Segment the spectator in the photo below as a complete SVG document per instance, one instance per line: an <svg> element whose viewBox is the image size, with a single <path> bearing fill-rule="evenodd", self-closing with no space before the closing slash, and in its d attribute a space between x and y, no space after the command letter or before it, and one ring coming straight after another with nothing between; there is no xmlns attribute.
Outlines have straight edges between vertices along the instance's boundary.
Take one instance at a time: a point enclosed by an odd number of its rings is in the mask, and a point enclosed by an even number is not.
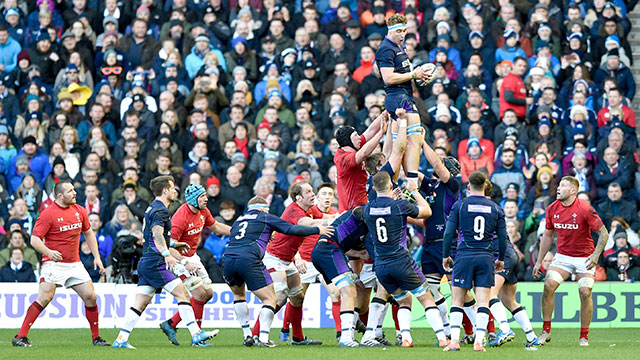
<svg viewBox="0 0 640 360"><path fill-rule="evenodd" d="M611 221L608 243L605 246L605 251L610 249L614 247L621 248L626 246L621 241L620 245L614 238L616 232L617 233L619 227L627 233L626 240L630 247L636 248L640 248L640 238L637 232L633 231L629 225L626 220L620 217L613 217Z"/></svg>
<svg viewBox="0 0 640 360"><path fill-rule="evenodd" d="M503 149L501 156L501 166L496 168L491 177L491 182L499 186L505 197L508 188L511 184L515 184L519 190L518 196L521 200L525 198L525 188L526 184L524 175L520 169L516 167L514 163L515 159L515 151L511 149Z"/></svg>
<svg viewBox="0 0 640 360"><path fill-rule="evenodd" d="M607 281L611 281L634 282L640 279L640 267L630 261L630 253L626 250L620 250L617 254L617 267L607 269Z"/></svg>
<svg viewBox="0 0 640 360"><path fill-rule="evenodd" d="M12 249L18 248L22 250L22 259L31 265L32 270L37 270L40 266L40 262L35 250L27 246L27 235L24 231L20 230L15 230L8 232L8 236L9 242L8 246L0 251L0 264L6 264L10 259L12 255Z"/></svg>
<svg viewBox="0 0 640 360"><path fill-rule="evenodd" d="M522 57L518 57L513 60L513 69L510 73L506 75L502 82L500 89L500 117L502 118L506 110L511 109L515 112L517 117L523 119L526 115L526 106L533 103L533 99L527 96L526 88L522 79L527 70L527 60Z"/></svg>
<svg viewBox="0 0 640 360"><path fill-rule="evenodd" d="M2 56L0 59L0 71L7 73L11 73L15 69L17 65L17 58L22 49L20 43L10 36L6 26L0 24L0 51L2 52Z"/></svg>
<svg viewBox="0 0 640 360"><path fill-rule="evenodd" d="M594 176L597 187L598 198L604 199L607 195L607 189L610 183L616 182L621 187L622 191L627 191L632 187L633 173L631 166L624 158L620 158L619 154L612 148L607 148L604 152L603 161L599 162L594 171Z"/></svg>
<svg viewBox="0 0 640 360"><path fill-rule="evenodd" d="M615 79L621 94L625 98L628 104L632 101L635 95L636 87L635 81L631 72L631 70L620 61L618 48L608 51L606 63L599 67L596 71L594 77L594 81L598 87L603 87L605 79L610 77Z"/></svg>
<svg viewBox="0 0 640 360"><path fill-rule="evenodd" d="M24 256L21 248L11 248L11 255L10 259L0 270L0 282L35 282L36 279L34 271L30 263L24 261Z"/></svg>
<svg viewBox="0 0 640 360"><path fill-rule="evenodd" d="M41 186L43 185L46 177L51 171L51 166L47 155L39 151L36 139L32 136L28 136L23 139L22 150L16 156L12 158L8 171L8 177L11 181L13 190L16 190L19 183L14 179L21 176L19 175L23 173L18 172L18 158L23 165L25 160L26 160L29 169L35 176L36 182Z"/></svg>
<svg viewBox="0 0 640 360"><path fill-rule="evenodd" d="M607 225L611 223L614 217L620 217L626 220L626 221L634 231L640 230L640 221L638 218L638 213L635 201L630 201L622 198L623 195L621 186L615 182L610 182L607 191L607 196L598 206L598 212L602 218L604 224Z"/></svg>
<svg viewBox="0 0 640 360"><path fill-rule="evenodd" d="M459 158L461 165L461 169L462 183L465 184L468 182L468 176L473 172L485 167L488 171L490 177L494 170L493 159L483 152L478 138L474 136L469 138L468 145L468 149L466 154L459 154Z"/></svg>
<svg viewBox="0 0 640 360"><path fill-rule="evenodd" d="M100 274L100 270L94 267L94 257L91 251L87 242L83 240L80 244L80 259L85 268L89 274L93 282L100 282L102 275ZM105 262L104 258L100 259Z"/></svg>

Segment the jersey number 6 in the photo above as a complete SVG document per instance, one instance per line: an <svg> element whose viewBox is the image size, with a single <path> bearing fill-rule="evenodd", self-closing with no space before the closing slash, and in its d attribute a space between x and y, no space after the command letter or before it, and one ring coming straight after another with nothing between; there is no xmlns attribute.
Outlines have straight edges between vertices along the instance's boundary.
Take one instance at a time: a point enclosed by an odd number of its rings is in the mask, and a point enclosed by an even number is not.
<svg viewBox="0 0 640 360"><path fill-rule="evenodd" d="M387 230L385 226L384 227L385 222L385 218L377 218L376 221L376 231L378 239L378 241L384 243L388 241Z"/></svg>
<svg viewBox="0 0 640 360"><path fill-rule="evenodd" d="M485 224L485 218L482 216L476 216L474 219L474 232L477 233L474 237L474 239L478 240L482 240L484 238Z"/></svg>

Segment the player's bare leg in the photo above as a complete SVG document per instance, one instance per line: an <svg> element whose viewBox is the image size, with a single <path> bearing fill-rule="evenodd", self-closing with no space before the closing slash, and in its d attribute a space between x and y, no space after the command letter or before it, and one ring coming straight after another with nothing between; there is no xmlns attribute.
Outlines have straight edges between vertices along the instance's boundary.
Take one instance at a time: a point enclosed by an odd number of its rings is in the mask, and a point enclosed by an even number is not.
<svg viewBox="0 0 640 360"><path fill-rule="evenodd" d="M544 288L542 298L543 329L539 339L540 346L551 340L550 332L551 328L551 322L553 314L555 302L554 296L555 292L561 283L569 277L570 273L562 269L555 267L550 267L545 278Z"/></svg>
<svg viewBox="0 0 640 360"><path fill-rule="evenodd" d="M411 304L409 300L411 297L411 293L406 291L402 291L401 289L397 289L392 295L399 305L398 314L398 318L402 339L401 347L413 347L413 342L412 337L410 332L412 316L411 315Z"/></svg>
<svg viewBox="0 0 640 360"><path fill-rule="evenodd" d="M56 284L41 282L39 285L39 290L37 299L32 303L28 309L19 332L12 340L13 346L26 347L30 347L32 346L27 337L31 327L41 313L52 300L55 294Z"/></svg>
<svg viewBox="0 0 640 360"><path fill-rule="evenodd" d="M384 337L382 330L382 323L384 320L384 316L388 307L387 301L391 297L379 281L377 281L377 288L375 297L371 301L369 308L369 314L366 331L361 340L362 343L370 343L377 347L373 341L383 345L391 345Z"/></svg>
<svg viewBox="0 0 640 360"><path fill-rule="evenodd" d="M284 290L287 290L287 277L285 271L275 271L270 273L271 278L274 284L272 284L276 297L276 303L274 313L277 314L280 310L286 304L287 300L287 292ZM259 336L260 332L260 318L258 318L253 327L252 332L254 339Z"/></svg>
<svg viewBox="0 0 640 360"><path fill-rule="evenodd" d="M275 314L276 298L275 292L272 283L262 288L253 291L254 295L258 297L263 304L262 308L259 315L261 328L257 343L251 336L251 331L249 328L249 310L247 305L245 296L246 292L245 286L230 286L234 296L234 309L243 331L244 343L245 346L252 346L254 345L268 347L273 347L277 346L273 342L269 340L269 334L272 322Z"/></svg>
<svg viewBox="0 0 640 360"><path fill-rule="evenodd" d="M340 321L341 302L340 293L338 288L335 285L326 283L323 277L320 277L320 281L323 286L327 291L331 299L332 303L332 314L336 327L337 337L338 342L341 334L341 319ZM303 296L306 296L306 293L309 287L310 283L302 283L303 291Z"/></svg>
<svg viewBox="0 0 640 360"><path fill-rule="evenodd" d="M366 330L366 326L360 319L359 314L367 314L369 306L369 302L371 298L371 289L365 288L363 283L359 279L356 283L357 291L357 296L355 309L357 317L354 321L353 325L356 330L362 333ZM361 277L361 272L364 265L364 261L360 259L349 259L349 265L353 273L357 275L358 279L362 278Z"/></svg>
<svg viewBox="0 0 640 360"><path fill-rule="evenodd" d="M408 143L407 150L404 156L403 163L403 167L405 170L408 180L414 182L418 188L418 169L419 163L423 140L423 136L420 130L421 125L420 116L416 113L407 113L408 121L407 133Z"/></svg>
<svg viewBox="0 0 640 360"><path fill-rule="evenodd" d="M99 315L94 287L92 282L88 281L80 284L74 285L72 288L80 297L83 301L85 305L85 313L90 326L94 346L110 346L110 344L100 337L99 330Z"/></svg>
<svg viewBox="0 0 640 360"><path fill-rule="evenodd" d="M429 288L440 314L446 336L450 337L450 327L448 315L448 307L445 299L440 290L440 284L443 276L439 273L431 273L425 275Z"/></svg>
<svg viewBox="0 0 640 360"><path fill-rule="evenodd" d="M487 287L476 287L475 289L476 299L478 306L476 318L475 340L474 347L474 351L485 351L483 344L490 312L489 307L489 302L491 294L491 288Z"/></svg>
<svg viewBox="0 0 640 360"><path fill-rule="evenodd" d="M417 298L425 310L425 316L436 335L440 347L445 347L450 344L445 334L441 316L433 297L428 288L428 284L426 282L418 289L411 292L416 294Z"/></svg>
<svg viewBox="0 0 640 360"><path fill-rule="evenodd" d="M579 342L580 346L589 346L588 341L588 334L593 312L592 288L595 281L594 276L590 274L578 273L577 276L577 282L579 287L579 291L581 304L580 319L581 317L581 326Z"/></svg>
<svg viewBox="0 0 640 360"><path fill-rule="evenodd" d="M196 319L197 324L201 328L204 307L208 301L212 298L213 292L210 286L210 279L202 279L198 277L189 277L183 281L186 288L191 294L190 302L192 306ZM177 334L176 330L178 325L181 321L181 316L178 310L171 318L160 324L160 327L167 336L173 345L179 346L180 345L177 339Z"/></svg>
<svg viewBox="0 0 640 360"><path fill-rule="evenodd" d="M452 298L452 304L450 310L451 342L444 350L447 351L460 351L460 335L464 312L463 307L468 290L457 286L451 286Z"/></svg>
<svg viewBox="0 0 640 360"><path fill-rule="evenodd" d="M500 330L493 341L489 341L489 346L500 346L505 343L514 339L515 338L515 334L509 326L505 307L498 297L501 292L501 290L505 284L505 279L502 275L495 274L494 279L494 286L491 288L490 295L489 307L493 316L498 322Z"/></svg>
<svg viewBox="0 0 640 360"><path fill-rule="evenodd" d="M332 279L332 282L339 290L341 300L340 309L340 319L342 327L339 342L339 347L357 347L360 345L353 339L353 324L357 315L354 310L357 296L356 282L357 276L351 272L347 272Z"/></svg>
<svg viewBox="0 0 640 360"><path fill-rule="evenodd" d="M500 292L500 297L503 304L510 312L525 333L527 340L525 347L528 350L535 350L539 344L538 339L533 329L529 318L525 310L515 299L517 284L504 284Z"/></svg>

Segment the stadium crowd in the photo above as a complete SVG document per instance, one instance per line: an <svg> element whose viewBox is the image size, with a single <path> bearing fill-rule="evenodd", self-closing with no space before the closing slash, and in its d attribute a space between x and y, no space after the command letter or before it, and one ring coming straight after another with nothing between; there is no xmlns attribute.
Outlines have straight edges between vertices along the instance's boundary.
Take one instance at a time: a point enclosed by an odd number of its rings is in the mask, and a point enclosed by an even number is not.
<svg viewBox="0 0 640 360"><path fill-rule="evenodd" d="M281 3L275 0L71 0L4 0L0 9L0 229L0 281L36 281L40 256L29 246L29 236L39 212L53 202L53 186L62 179L71 179L77 190L77 202L88 210L104 264L111 266L106 279L93 269L93 256L84 242L79 253L94 281L135 282L135 261L141 255L143 213L153 198L149 188L150 179L160 175L173 175L180 190L196 182L206 187L209 208L218 221L231 226L254 194L268 200L271 213L279 216L285 209L289 185L302 179L314 186L337 182L334 158L339 145L333 135L340 126L352 125L361 133L383 110L385 91L374 62L375 54L387 31L385 19L398 11L408 17L406 49L414 67L429 62L437 64L436 80L428 86L414 86L414 95L426 136L439 156L455 155L462 165L461 180L464 185L472 171L485 169L494 185L493 200L504 209L509 237L520 253L520 280L530 280L544 226L545 209L554 199L561 176L574 175L580 183L580 198L592 202L611 234L596 275L598 280L640 281L639 217L640 183L636 117L630 106L637 88L630 67L634 61L627 37L631 29L627 15L638 1L526 0L376 0L370 1L298 0ZM228 238L205 229L198 253L214 282L223 282L219 263ZM423 156L419 170L427 175L433 172ZM419 245L421 233L410 233ZM543 269L551 262L552 254L548 254Z"/></svg>

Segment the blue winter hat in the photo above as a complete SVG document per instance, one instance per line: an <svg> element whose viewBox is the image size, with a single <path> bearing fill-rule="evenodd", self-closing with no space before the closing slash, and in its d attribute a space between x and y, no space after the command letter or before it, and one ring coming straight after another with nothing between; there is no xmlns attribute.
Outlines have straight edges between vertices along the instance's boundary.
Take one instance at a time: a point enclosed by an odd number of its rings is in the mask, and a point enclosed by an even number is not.
<svg viewBox="0 0 640 360"><path fill-rule="evenodd" d="M38 96L33 94L29 94L27 97L26 102L27 105L31 100L38 100L36 101L41 102L41 100Z"/></svg>
<svg viewBox="0 0 640 360"><path fill-rule="evenodd" d="M10 8L6 10L5 9L4 15L5 19L10 16L13 15L20 16L20 13L18 9L16 8Z"/></svg>
<svg viewBox="0 0 640 360"><path fill-rule="evenodd" d="M188 204L196 208L199 208L198 202L198 198L203 194L207 192L206 191L202 185L198 184L191 184L186 188L185 193L185 199L187 203Z"/></svg>
<svg viewBox="0 0 640 360"><path fill-rule="evenodd" d="M476 146L481 147L479 140L476 136L470 136L468 140L467 147L469 148L475 145Z"/></svg>
<svg viewBox="0 0 640 360"><path fill-rule="evenodd" d="M240 36L236 37L232 40L231 45L234 49L237 43L242 42L247 48L249 47L247 41L244 37Z"/></svg>
<svg viewBox="0 0 640 360"><path fill-rule="evenodd" d="M45 40L51 40L47 31L41 31L36 40L36 42L39 42Z"/></svg>
<svg viewBox="0 0 640 360"><path fill-rule="evenodd" d="M505 41L509 38L513 36L517 38L516 39L517 41L519 38L517 32L512 29L506 29L503 34Z"/></svg>

